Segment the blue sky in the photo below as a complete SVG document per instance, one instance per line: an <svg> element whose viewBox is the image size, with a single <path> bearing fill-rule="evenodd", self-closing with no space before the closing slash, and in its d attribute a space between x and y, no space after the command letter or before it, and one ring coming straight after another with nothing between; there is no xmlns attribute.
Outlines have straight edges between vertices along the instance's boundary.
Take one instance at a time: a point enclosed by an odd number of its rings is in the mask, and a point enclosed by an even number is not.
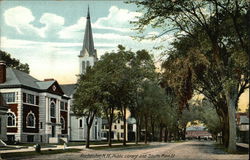
<svg viewBox="0 0 250 160"><path fill-rule="evenodd" d="M82 45L86 19L87 9L89 4L95 47L97 50L98 57L109 51L116 50L118 44L121 44L132 50L145 49L149 50L154 55L156 60L159 56L159 51L153 51L152 48L162 44L166 46L173 40L173 35L165 35L161 38L168 39L163 43L161 39L137 41L130 38L136 34L132 29L133 25L129 23L132 20L136 20L136 16L140 16L144 13L136 12L137 9L135 5L123 3L122 1L34 1L5 1L0 1L1 22L0 29L1 42L0 46L1 50L11 53L12 57L18 58L21 62L30 64L30 74L36 78L42 80L46 78L53 78L59 81L59 83L75 83L78 72L78 58ZM162 31L147 28L144 35L158 35Z"/></svg>

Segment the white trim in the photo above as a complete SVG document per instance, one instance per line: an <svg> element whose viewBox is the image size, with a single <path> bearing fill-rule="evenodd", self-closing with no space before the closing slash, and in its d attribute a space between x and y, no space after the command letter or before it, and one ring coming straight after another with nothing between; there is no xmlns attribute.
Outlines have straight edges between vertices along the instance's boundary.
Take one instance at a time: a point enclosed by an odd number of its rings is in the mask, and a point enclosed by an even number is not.
<svg viewBox="0 0 250 160"><path fill-rule="evenodd" d="M35 127L36 125L36 119L35 114L31 111L27 114L26 119L26 128L37 128ZM30 114L34 116L34 125L32 126L28 126L28 117Z"/></svg>
<svg viewBox="0 0 250 160"><path fill-rule="evenodd" d="M49 108L50 113L49 116L50 114L50 118L56 118L56 103L54 101L50 100L50 103ZM54 105L54 116L51 116L51 106L52 102ZM51 121L51 120L50 119L50 121Z"/></svg>
<svg viewBox="0 0 250 160"><path fill-rule="evenodd" d="M14 112L13 112L9 109L8 108L7 115L7 127L17 127L16 122L17 124L16 117L16 116ZM9 118L8 113L10 113L14 115L14 125L13 126L9 126L8 123L8 116Z"/></svg>

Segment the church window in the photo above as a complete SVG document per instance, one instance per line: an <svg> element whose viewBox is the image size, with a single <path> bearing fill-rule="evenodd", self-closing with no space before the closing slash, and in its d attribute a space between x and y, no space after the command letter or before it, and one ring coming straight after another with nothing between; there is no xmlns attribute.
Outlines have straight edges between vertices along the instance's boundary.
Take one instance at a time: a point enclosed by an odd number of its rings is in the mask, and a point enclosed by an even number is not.
<svg viewBox="0 0 250 160"><path fill-rule="evenodd" d="M82 119L79 119L79 127L82 128L83 127L83 123Z"/></svg>
<svg viewBox="0 0 250 160"><path fill-rule="evenodd" d="M7 115L7 125L8 127L12 127L16 126L16 117L13 112L8 112Z"/></svg>
<svg viewBox="0 0 250 160"><path fill-rule="evenodd" d="M27 115L26 119L26 123L27 127L31 128L35 128L35 116L33 112L31 110Z"/></svg>
<svg viewBox="0 0 250 160"><path fill-rule="evenodd" d="M63 117L61 117L60 120L61 126L61 130L65 130L65 121Z"/></svg>
<svg viewBox="0 0 250 160"><path fill-rule="evenodd" d="M8 93L2 93L3 98L5 101L6 102L15 102L15 92L10 92Z"/></svg>
<svg viewBox="0 0 250 160"><path fill-rule="evenodd" d="M85 66L85 61L82 61L82 70L84 71L86 67Z"/></svg>
<svg viewBox="0 0 250 160"><path fill-rule="evenodd" d="M55 117L56 109L55 103L53 102L51 102L50 107L50 115L51 117Z"/></svg>

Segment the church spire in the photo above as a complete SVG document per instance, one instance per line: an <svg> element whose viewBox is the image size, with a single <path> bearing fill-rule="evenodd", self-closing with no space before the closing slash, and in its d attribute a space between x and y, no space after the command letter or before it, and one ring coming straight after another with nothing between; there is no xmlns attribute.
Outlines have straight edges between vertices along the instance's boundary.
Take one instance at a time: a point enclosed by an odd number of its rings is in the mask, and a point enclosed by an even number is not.
<svg viewBox="0 0 250 160"><path fill-rule="evenodd" d="M90 19L89 6L88 4L87 18L88 19Z"/></svg>
<svg viewBox="0 0 250 160"><path fill-rule="evenodd" d="M80 56L83 56L87 53L85 52L89 52L87 54L90 56L95 56L95 52L93 38L91 25L90 16L89 10L89 6L88 5L87 18L86 24L84 37L82 51L81 49Z"/></svg>

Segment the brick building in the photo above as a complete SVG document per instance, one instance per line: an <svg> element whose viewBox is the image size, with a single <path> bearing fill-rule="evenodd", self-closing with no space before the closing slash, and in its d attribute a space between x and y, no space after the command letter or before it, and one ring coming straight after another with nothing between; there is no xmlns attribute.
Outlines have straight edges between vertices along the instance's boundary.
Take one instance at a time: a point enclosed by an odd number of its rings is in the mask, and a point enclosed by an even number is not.
<svg viewBox="0 0 250 160"><path fill-rule="evenodd" d="M54 143L59 142L59 139L63 139L67 142L68 132L68 102L69 98L65 95L57 81L52 79L48 79L44 81L40 81L36 79L28 74L17 70L12 68L7 68L3 60L0 64L0 92L3 98L8 106L7 117L7 141L31 142Z"/></svg>

